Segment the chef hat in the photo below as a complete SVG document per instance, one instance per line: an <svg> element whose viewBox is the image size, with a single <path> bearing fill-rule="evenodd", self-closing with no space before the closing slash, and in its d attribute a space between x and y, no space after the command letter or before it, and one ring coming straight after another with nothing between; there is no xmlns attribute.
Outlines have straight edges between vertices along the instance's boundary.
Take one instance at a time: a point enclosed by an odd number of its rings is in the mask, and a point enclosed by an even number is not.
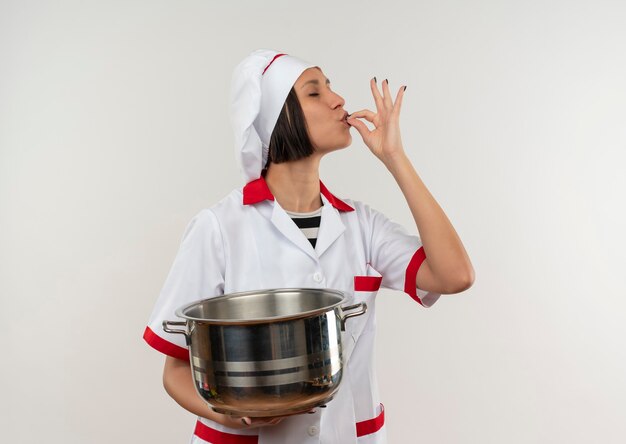
<svg viewBox="0 0 626 444"><path fill-rule="evenodd" d="M247 183L260 177L263 168L267 162L270 138L289 92L298 78L304 70L317 66L291 55L268 49L256 49L236 66L232 77L230 103L230 117L234 132L236 158Z"/></svg>

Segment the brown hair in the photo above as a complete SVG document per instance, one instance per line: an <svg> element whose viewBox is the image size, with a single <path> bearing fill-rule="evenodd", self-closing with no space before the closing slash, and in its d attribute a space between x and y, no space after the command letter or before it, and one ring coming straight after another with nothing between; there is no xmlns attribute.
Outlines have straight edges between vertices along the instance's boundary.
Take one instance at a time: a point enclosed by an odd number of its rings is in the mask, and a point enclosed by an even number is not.
<svg viewBox="0 0 626 444"><path fill-rule="evenodd" d="M281 163L296 160L310 156L315 151L309 137L305 117L296 93L293 87L292 87L286 99L273 131L270 139L268 159L264 169L268 168L270 162L277 163Z"/></svg>

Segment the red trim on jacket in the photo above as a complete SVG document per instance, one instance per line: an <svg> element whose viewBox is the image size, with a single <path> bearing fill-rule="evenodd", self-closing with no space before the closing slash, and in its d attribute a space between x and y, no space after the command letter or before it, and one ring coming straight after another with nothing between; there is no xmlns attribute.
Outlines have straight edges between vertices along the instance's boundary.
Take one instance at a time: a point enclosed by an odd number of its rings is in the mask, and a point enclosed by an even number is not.
<svg viewBox="0 0 626 444"><path fill-rule="evenodd" d="M258 444L258 435L240 435L219 431L208 426L197 420L195 431L194 429L194 434L205 441L216 444Z"/></svg>
<svg viewBox="0 0 626 444"><path fill-rule="evenodd" d="M371 292L374 291L378 291L381 285L382 277L372 276L354 276L354 291L367 291Z"/></svg>
<svg viewBox="0 0 626 444"><path fill-rule="evenodd" d="M322 182L320 179L320 190L321 192L335 208L341 211L354 211L354 208L342 201L332 194L330 192Z"/></svg>
<svg viewBox="0 0 626 444"><path fill-rule="evenodd" d="M157 335L148 327L145 328L143 338L149 345L158 351L172 357L183 360L189 361L189 352L187 348L183 348L164 339Z"/></svg>
<svg viewBox="0 0 626 444"><path fill-rule="evenodd" d="M269 200L273 201L274 197L271 192L263 176L257 179L250 182L244 186L243 191L243 204L246 205L254 204L265 200Z"/></svg>
<svg viewBox="0 0 626 444"><path fill-rule="evenodd" d="M377 417L372 419L359 422L356 425L356 431L357 437L375 433L379 431L383 427L384 423L384 406L381 402L381 413Z"/></svg>
<svg viewBox="0 0 626 444"><path fill-rule="evenodd" d="M254 204L266 200L275 200L263 176L262 176L257 179L250 182L243 187L243 204L245 205ZM344 211L354 211L354 208L344 202L332 194L320 180L320 191L337 210Z"/></svg>
<svg viewBox="0 0 626 444"><path fill-rule="evenodd" d="M422 246L415 253L412 257L407 267L405 279L405 284L404 291L408 294L415 300L423 306L424 305L420 299L417 293L416 279L417 273L421 265L426 258L425 252Z"/></svg>

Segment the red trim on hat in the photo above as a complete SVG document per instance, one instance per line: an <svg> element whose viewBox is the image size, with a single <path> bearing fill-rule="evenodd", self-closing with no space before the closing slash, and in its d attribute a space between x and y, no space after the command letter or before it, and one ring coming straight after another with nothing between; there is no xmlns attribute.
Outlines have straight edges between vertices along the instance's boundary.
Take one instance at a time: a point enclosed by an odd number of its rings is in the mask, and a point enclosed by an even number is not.
<svg viewBox="0 0 626 444"><path fill-rule="evenodd" d="M262 76L265 72L274 61L279 57L288 54L282 53L274 56L271 62L267 65L263 71Z"/></svg>
<svg viewBox="0 0 626 444"><path fill-rule="evenodd" d="M424 305L420 299L417 293L416 280L417 273L421 265L426 258L425 252L422 246L415 253L412 257L408 265L406 270L404 291L408 294L415 300L422 305Z"/></svg>
<svg viewBox="0 0 626 444"><path fill-rule="evenodd" d="M143 335L143 339L152 347L158 351L172 357L183 360L189 361L189 349L181 347L166 340L157 335L147 326Z"/></svg>
<svg viewBox="0 0 626 444"><path fill-rule="evenodd" d="M275 200L263 176L262 176L257 179L250 182L243 187L243 204L245 205L254 204L266 200ZM329 191L320 179L320 191L337 210L344 211L354 211L354 208L344 202L329 192Z"/></svg>
<svg viewBox="0 0 626 444"><path fill-rule="evenodd" d="M208 426L199 421L197 421L194 434L201 439L210 443L221 444L258 444L258 435L240 435L219 431Z"/></svg>
<svg viewBox="0 0 626 444"><path fill-rule="evenodd" d="M377 417L372 419L359 422L356 423L356 431L357 437L375 433L379 431L383 427L384 423L384 407L381 402L381 413Z"/></svg>

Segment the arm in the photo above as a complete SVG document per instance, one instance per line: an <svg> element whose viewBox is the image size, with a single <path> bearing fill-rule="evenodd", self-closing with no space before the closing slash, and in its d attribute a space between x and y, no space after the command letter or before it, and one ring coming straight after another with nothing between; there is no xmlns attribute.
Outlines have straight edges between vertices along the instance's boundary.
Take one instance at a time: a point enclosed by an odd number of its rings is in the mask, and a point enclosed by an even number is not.
<svg viewBox="0 0 626 444"><path fill-rule="evenodd" d="M228 415L223 415L213 411L204 400L200 397L195 388L191 373L189 362L167 356L165 363L163 375L163 382L166 392L182 407L190 412L202 417L212 420L228 427L239 428L244 425L239 420L233 421Z"/></svg>
<svg viewBox="0 0 626 444"><path fill-rule="evenodd" d="M400 135L399 118L402 101L406 87L401 87L398 92L396 102L392 102L387 79L382 82L383 95L378 89L375 78L372 78L370 85L377 109L377 114L366 109L353 113L347 121L358 130L369 149L384 164L394 177L405 197L414 218L422 243L426 257L419 268L416 280L418 288L443 294L457 293L465 290L471 286L474 280L474 270L459 237L443 211L422 182L405 153ZM359 118L363 118L374 124L375 129L371 131Z"/></svg>
<svg viewBox="0 0 626 444"><path fill-rule="evenodd" d="M190 367L189 362L167 356L164 367L163 380L164 387L167 393L182 407L190 412L202 417L206 418L231 428L238 429L265 426L278 424L282 418L245 418L248 425L243 424L240 417L221 414L213 411L203 399L199 395L195 389Z"/></svg>
<svg viewBox="0 0 626 444"><path fill-rule="evenodd" d="M417 287L424 290L437 292L443 294L449 294L462 292L471 286L474 280L474 271L466 251L454 228L441 208L423 183L406 155L402 152L386 162L387 168L391 173L398 184L409 206L421 238L426 258L419 268L417 276Z"/></svg>

